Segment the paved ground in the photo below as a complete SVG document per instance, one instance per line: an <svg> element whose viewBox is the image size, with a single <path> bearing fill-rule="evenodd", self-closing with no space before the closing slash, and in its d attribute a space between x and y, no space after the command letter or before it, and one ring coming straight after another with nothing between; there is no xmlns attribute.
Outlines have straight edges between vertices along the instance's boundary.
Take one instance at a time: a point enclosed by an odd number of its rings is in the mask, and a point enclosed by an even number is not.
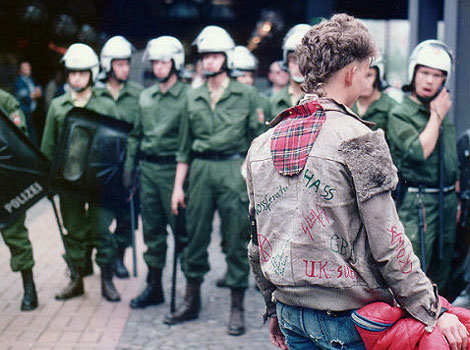
<svg viewBox="0 0 470 350"><path fill-rule="evenodd" d="M260 295L253 287L253 279L245 301L247 333L239 337L226 336L226 330L229 313L229 290L214 287L215 280L225 270L225 263L220 250L220 237L217 220L215 220L213 238L210 248L210 258L212 269L202 287L202 309L199 319L185 324L170 327L162 323L163 315L169 311L170 293L170 269L166 269L164 273L166 301L163 305L135 311L128 308L129 301L139 293L145 284L146 267L141 257L143 247L141 230L137 231L138 263L138 277L127 280L114 280L123 300L119 303L109 303L100 297L99 271L95 267L95 274L85 279L85 296L62 302L55 301L53 295L67 283L65 264L61 257L63 250L51 205L47 200L42 200L28 212L27 225L30 229L30 234L36 262L34 273L40 304L37 310L30 312L19 312L22 295L21 274L11 272L9 265L9 250L0 239L0 350L51 350L69 350L200 349L275 349L269 342L267 326L262 325L263 302ZM177 287L177 302L181 301L184 291L184 277L179 272ZM131 256L129 252L126 257L126 266L131 267ZM170 241L169 253L173 251ZM171 266L169 255L167 266Z"/></svg>

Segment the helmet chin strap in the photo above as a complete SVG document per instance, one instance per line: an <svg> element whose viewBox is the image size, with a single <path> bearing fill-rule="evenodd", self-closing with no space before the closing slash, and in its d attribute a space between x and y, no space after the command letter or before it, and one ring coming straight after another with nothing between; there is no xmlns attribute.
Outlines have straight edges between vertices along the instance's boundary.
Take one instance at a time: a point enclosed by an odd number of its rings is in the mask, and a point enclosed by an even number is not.
<svg viewBox="0 0 470 350"><path fill-rule="evenodd" d="M172 67L170 71L166 77L161 78L155 77L157 82L160 83L165 83L169 80L173 73L177 73L173 60Z"/></svg>
<svg viewBox="0 0 470 350"><path fill-rule="evenodd" d="M211 78L219 75L225 72L228 72L227 59L227 57L226 57L224 62L219 70L220 71L212 72L205 70L203 70L203 75L207 78Z"/></svg>
<svg viewBox="0 0 470 350"><path fill-rule="evenodd" d="M444 81L441 85L437 91L434 95L430 97L426 97L420 96L416 93L416 89L415 88L414 83L412 84L413 90L417 98L421 103L426 104L430 104L439 94L445 86L445 79Z"/></svg>
<svg viewBox="0 0 470 350"><path fill-rule="evenodd" d="M122 79L118 78L114 72L114 71L111 67L111 71L109 72L109 76L111 76L115 79L116 79L119 84L123 84L126 83L129 77L125 78L127 79Z"/></svg>
<svg viewBox="0 0 470 350"><path fill-rule="evenodd" d="M73 91L77 93L80 93L84 91L88 88L88 84L87 86L81 88L72 86L70 86Z"/></svg>

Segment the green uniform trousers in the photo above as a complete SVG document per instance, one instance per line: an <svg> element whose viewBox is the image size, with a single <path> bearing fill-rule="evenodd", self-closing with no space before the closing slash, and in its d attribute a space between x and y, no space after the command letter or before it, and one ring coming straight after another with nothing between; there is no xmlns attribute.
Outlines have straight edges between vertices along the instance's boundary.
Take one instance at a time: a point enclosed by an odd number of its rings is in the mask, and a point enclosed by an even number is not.
<svg viewBox="0 0 470 350"><path fill-rule="evenodd" d="M113 219L114 215L113 211L93 203L88 203L79 199L68 196L60 196L60 206L63 222L67 232L65 239L68 249L69 258L74 266L84 268L85 258L85 251L87 243L97 248L96 263L101 266L115 263L116 255L116 242L113 236L109 230L109 227Z"/></svg>
<svg viewBox="0 0 470 350"><path fill-rule="evenodd" d="M12 271L15 272L31 269L34 265L32 246L28 236L28 231L24 224L25 222L26 216L25 214L9 226L1 230L1 234L6 244L10 250L11 255L10 264Z"/></svg>
<svg viewBox="0 0 470 350"><path fill-rule="evenodd" d="M130 206L129 202L125 202L120 204L118 208L115 211L116 224L116 228L114 234L115 239L117 244L117 246L125 248L131 246L132 242L132 232L130 210ZM137 226L137 219L135 223Z"/></svg>
<svg viewBox="0 0 470 350"><path fill-rule="evenodd" d="M186 225L189 236L189 242L183 253L183 270L187 279L196 283L202 283L204 276L210 269L207 250L210 242L214 212L218 210L221 221L221 231L226 252L227 273L225 281L228 287L235 288L248 288L249 265L247 255L247 248L249 228L248 207L248 199L245 182L241 175L240 169L243 158L229 160L216 161L201 159L194 159L191 164L189 175L189 191L187 205Z"/></svg>
<svg viewBox="0 0 470 350"><path fill-rule="evenodd" d="M425 208L424 218L425 224L425 234L424 232L426 274L432 281L438 285L440 291L444 291L449 274L450 276L451 262L453 257L456 226L457 198L455 192L451 192L444 195L444 218L443 247L443 259L439 260L439 194L422 193L422 197ZM401 205L398 211L399 216L404 226L407 235L412 243L414 252L422 262L421 253L421 244L419 230L419 225L418 210L422 210L418 193L411 192L407 192Z"/></svg>
<svg viewBox="0 0 470 350"><path fill-rule="evenodd" d="M141 184L140 199L141 216L142 220L144 241L146 245L147 249L144 255L144 260L149 268L161 269L165 266L167 246L167 225L169 224L181 245L187 240L184 225L182 225L176 220L184 220L182 212L177 216L173 215L171 211L171 198L174 184L176 169L176 163L169 164L151 163L146 161L142 161L140 166L141 170L140 177Z"/></svg>

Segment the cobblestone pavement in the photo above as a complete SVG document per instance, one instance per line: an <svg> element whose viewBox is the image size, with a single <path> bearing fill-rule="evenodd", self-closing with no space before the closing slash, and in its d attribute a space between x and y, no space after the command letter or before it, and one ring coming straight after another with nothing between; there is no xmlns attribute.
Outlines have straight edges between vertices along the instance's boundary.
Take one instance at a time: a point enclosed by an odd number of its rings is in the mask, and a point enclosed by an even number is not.
<svg viewBox="0 0 470 350"><path fill-rule="evenodd" d="M99 269L95 266L95 275L85 278L85 296L62 302L54 300L54 294L68 283L64 260L61 256L63 249L51 205L45 198L28 211L27 220L36 265L33 270L39 299L39 309L29 312L19 311L22 295L21 277L19 273L12 273L9 264L10 253L4 242L0 239L0 350L65 350L204 349L276 349L270 344L267 326L262 324L263 301L260 294L253 287L254 283L252 277L245 301L246 334L238 337L227 336L226 332L229 314L230 290L215 287L215 281L225 271L225 262L220 249L220 237L217 218L214 223L213 240L210 247L210 261L212 269L202 286L202 308L199 319L176 326L168 326L162 323L163 315L169 311L172 246L170 238L164 281L166 302L162 305L141 310L131 310L128 303L145 287L146 268L141 255L144 248L141 229L136 232L138 255L138 277L132 277L128 280L114 280L123 300L118 303L110 303L101 298L100 289ZM182 301L185 285L183 275L179 270L177 284L177 305ZM126 264L130 269L132 258L129 249L126 258Z"/></svg>

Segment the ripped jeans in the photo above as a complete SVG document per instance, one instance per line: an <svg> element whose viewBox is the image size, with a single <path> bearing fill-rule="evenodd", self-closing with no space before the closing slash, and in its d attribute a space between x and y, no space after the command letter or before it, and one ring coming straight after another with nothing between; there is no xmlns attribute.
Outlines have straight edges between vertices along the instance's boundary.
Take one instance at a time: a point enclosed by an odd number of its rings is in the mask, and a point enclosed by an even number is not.
<svg viewBox="0 0 470 350"><path fill-rule="evenodd" d="M289 350L334 350L338 349L353 350L365 350L365 346L351 319L351 314L354 310L339 312L317 310L290 306L277 301L276 309L279 325L284 336Z"/></svg>

